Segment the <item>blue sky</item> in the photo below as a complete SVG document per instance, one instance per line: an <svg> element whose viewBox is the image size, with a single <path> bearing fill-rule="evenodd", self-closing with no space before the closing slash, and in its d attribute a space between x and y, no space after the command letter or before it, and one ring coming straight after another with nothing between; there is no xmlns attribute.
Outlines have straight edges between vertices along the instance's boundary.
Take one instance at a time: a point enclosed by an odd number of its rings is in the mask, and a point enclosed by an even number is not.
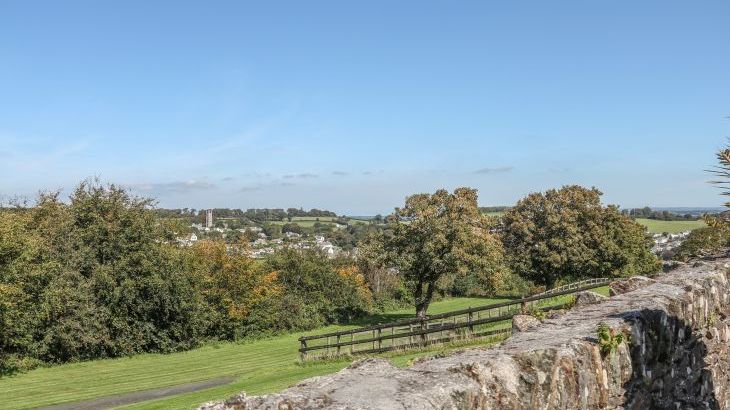
<svg viewBox="0 0 730 410"><path fill-rule="evenodd" d="M31 1L0 1L0 196L32 195L40 189L71 189L79 180L92 176L127 186L167 207L319 207L352 214L387 212L412 193L462 186L478 187L482 205L509 204L530 192L574 183L601 188L605 201L626 206L717 206L722 202L705 171L730 132L730 3L662 1L490 2L401 1L333 2Z"/></svg>

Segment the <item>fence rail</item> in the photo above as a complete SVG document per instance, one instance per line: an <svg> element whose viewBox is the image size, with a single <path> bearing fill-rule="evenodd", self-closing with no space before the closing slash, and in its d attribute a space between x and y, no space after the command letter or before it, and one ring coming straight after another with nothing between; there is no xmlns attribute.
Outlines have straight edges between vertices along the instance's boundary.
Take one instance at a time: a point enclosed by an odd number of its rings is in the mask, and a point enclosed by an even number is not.
<svg viewBox="0 0 730 410"><path fill-rule="evenodd" d="M528 297L482 306L452 311L420 318L415 318L388 323L316 335L299 337L301 361L316 357L327 357L380 352L426 346L451 341L493 336L511 332L510 320L514 315L534 309L548 311L560 308L569 302L565 296L582 291L607 285L611 280L603 278L581 281Z"/></svg>

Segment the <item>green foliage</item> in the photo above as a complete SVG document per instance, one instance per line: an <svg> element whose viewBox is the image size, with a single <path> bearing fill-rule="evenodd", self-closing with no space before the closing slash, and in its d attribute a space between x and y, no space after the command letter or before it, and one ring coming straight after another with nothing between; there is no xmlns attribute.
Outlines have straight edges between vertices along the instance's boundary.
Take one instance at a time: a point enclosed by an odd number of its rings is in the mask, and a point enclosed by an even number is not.
<svg viewBox="0 0 730 410"><path fill-rule="evenodd" d="M646 234L644 228L619 212L615 206L602 206L600 200L601 192L594 188L588 189L577 186L567 186L557 190L549 190L544 193L534 193L521 200L504 215L502 240L512 269L528 279L551 288L564 278L609 277L651 273L659 269L660 263L650 251L651 240Z"/></svg>
<svg viewBox="0 0 730 410"><path fill-rule="evenodd" d="M725 224L716 224L713 226L697 229L692 231L677 249L673 259L677 260L684 261L692 257L700 256L720 249L730 245L730 227Z"/></svg>
<svg viewBox="0 0 730 410"><path fill-rule="evenodd" d="M616 331L603 322L599 323L597 331L599 347L601 352L604 356L608 355L616 350L627 338L622 332Z"/></svg>
<svg viewBox="0 0 730 410"><path fill-rule="evenodd" d="M451 288L455 282L470 274L476 275L486 293L492 293L501 286L505 273L502 247L497 237L490 232L492 219L482 214L477 207L477 191L469 188L458 188L452 193L440 189L433 194L419 194L408 197L403 208L397 208L389 220L388 229L382 237L384 251L390 265L397 268L408 287L412 290L418 315L423 317L435 293Z"/></svg>
<svg viewBox="0 0 730 410"><path fill-rule="evenodd" d="M541 309L536 305L530 305L528 310L528 314L532 316L541 321L542 321L546 318L547 312Z"/></svg>
<svg viewBox="0 0 730 410"><path fill-rule="evenodd" d="M716 158L718 162L718 165L714 167L710 172L720 179L712 181L710 182L722 190L721 195L730 196L730 189L728 189L728 184L730 184L730 148L725 148L716 152ZM730 202L726 202L724 206L730 208Z"/></svg>
<svg viewBox="0 0 730 410"><path fill-rule="evenodd" d="M278 283L282 287L280 296L268 302L268 307L260 317L263 323L258 325L277 331L295 329L309 329L326 324L346 322L363 315L371 309L372 297L363 277L354 266L349 266L336 260L330 260L321 251L312 249L304 250L285 248L265 260L265 269L276 273Z"/></svg>
<svg viewBox="0 0 730 410"><path fill-rule="evenodd" d="M389 268L387 255L384 247L383 232L372 232L362 241L358 244L358 252L356 258L356 263L370 289L375 302L380 309L385 310L413 303L412 293L407 289L403 280L396 270Z"/></svg>
<svg viewBox="0 0 730 410"><path fill-rule="evenodd" d="M179 247L176 237L186 232L179 220L159 217L148 199L134 197L120 187L92 182L81 183L65 204L56 193L42 194L34 207L23 209L4 209L0 211L0 375L26 370L44 363L59 363L153 352L164 353L189 349L209 340L232 340L280 331L306 328L349 320L371 310L371 294L356 267L331 260L321 253L285 250L262 265L249 258L245 244L227 245L221 241L200 241L191 247Z"/></svg>
<svg viewBox="0 0 730 410"><path fill-rule="evenodd" d="M577 301L577 299L575 295L568 295L567 297L567 301L563 304L563 308L568 309L572 309L575 305Z"/></svg>
<svg viewBox="0 0 730 410"><path fill-rule="evenodd" d="M68 204L61 202L56 193L40 195L37 206L24 213L6 211L2 213L3 231L0 237L0 284L1 290L0 367L4 373L14 371L15 358L30 358L52 363L125 355L143 352L167 352L195 347L205 331L204 307L189 278L180 271L179 250L168 244L174 235L169 225L157 222L149 201L131 196L124 190L113 185L105 187L93 182L83 182L73 193Z"/></svg>

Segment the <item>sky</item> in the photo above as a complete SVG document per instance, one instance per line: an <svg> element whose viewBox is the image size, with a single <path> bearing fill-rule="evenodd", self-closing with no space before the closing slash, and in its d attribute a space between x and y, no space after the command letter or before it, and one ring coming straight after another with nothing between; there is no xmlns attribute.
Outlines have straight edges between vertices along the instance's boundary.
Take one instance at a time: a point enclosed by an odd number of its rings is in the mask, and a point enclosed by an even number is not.
<svg viewBox="0 0 730 410"><path fill-rule="evenodd" d="M730 133L730 1L640 1L315 1L4 1L0 2L0 198L34 197L39 190L70 190L84 178L96 177L157 199L159 206L202 208L298 207L328 209L351 215L387 214L409 194L466 186L477 188L481 205L510 205L528 193L573 184L599 187L606 202L627 206L719 206L724 200L708 182L715 151L724 146Z"/></svg>

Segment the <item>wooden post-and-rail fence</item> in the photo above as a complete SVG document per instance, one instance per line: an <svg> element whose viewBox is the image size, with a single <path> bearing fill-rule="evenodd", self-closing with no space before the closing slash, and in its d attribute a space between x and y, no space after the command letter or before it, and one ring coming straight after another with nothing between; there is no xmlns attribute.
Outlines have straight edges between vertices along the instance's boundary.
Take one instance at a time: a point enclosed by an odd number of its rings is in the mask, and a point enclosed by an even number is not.
<svg viewBox="0 0 730 410"><path fill-rule="evenodd" d="M604 278L596 278L574 283L531 296L499 303L453 311L421 318L415 318L389 323L323 334L300 337L300 357L302 361L313 358L385 352L391 350L417 348L440 343L497 335L511 332L511 319L514 315L527 312L531 309L549 311L563 307L567 302L558 303L561 296L567 295L607 285L611 280Z"/></svg>

